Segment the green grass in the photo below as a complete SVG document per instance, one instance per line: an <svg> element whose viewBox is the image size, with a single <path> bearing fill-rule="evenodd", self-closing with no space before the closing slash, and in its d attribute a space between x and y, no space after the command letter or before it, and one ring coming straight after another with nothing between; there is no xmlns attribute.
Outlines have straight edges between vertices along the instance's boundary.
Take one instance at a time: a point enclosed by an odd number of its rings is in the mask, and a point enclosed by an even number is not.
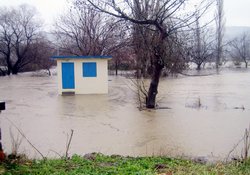
<svg viewBox="0 0 250 175"><path fill-rule="evenodd" d="M49 174L58 175L78 175L82 174L91 175L130 175L128 174L137 175L147 175L164 174L168 175L177 174L177 175L181 174L186 175L190 174L205 175L220 175L224 174L229 175L250 175L250 160L243 163L236 162L228 164L205 165L186 160L168 158L166 157L135 157L107 156L100 154L90 154L92 155L86 158L76 155L68 160L63 159L33 160L33 161L25 159L26 160L7 160L3 163L0 164L0 174L11 175L51 175Z"/></svg>

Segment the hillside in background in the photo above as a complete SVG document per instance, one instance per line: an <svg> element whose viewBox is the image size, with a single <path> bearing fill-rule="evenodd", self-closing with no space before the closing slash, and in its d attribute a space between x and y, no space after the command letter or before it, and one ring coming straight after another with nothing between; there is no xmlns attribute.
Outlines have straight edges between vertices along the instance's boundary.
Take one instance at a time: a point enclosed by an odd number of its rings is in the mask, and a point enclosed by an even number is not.
<svg viewBox="0 0 250 175"><path fill-rule="evenodd" d="M248 26L229 26L225 28L225 40L229 40L234 39L234 38L239 36L243 34L244 33L248 33L250 36L250 27Z"/></svg>

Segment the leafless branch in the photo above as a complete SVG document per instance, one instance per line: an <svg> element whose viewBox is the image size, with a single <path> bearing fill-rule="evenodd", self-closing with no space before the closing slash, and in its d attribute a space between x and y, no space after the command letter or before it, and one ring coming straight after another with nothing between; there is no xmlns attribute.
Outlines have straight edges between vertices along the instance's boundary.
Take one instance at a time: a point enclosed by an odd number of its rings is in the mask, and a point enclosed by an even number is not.
<svg viewBox="0 0 250 175"><path fill-rule="evenodd" d="M75 131L71 129L71 133L69 139L66 144L66 147L65 158L68 159L69 154L68 154L70 147L73 136L74 132Z"/></svg>
<svg viewBox="0 0 250 175"><path fill-rule="evenodd" d="M33 145L35 144L32 144L30 140L27 138L23 132L24 131L20 131L22 130L18 128L14 123L15 122L13 122L7 117L5 117L10 123L13 127L17 129L17 130L21 135L34 149L35 150L39 153L41 157L45 160L47 158Z"/></svg>

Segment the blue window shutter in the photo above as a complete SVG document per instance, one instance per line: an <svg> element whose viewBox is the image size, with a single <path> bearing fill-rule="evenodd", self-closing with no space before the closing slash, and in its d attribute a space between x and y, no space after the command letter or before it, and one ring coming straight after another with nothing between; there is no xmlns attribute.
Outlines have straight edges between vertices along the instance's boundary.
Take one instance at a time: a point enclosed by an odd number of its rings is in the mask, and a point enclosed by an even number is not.
<svg viewBox="0 0 250 175"><path fill-rule="evenodd" d="M85 62L87 63L83 63L82 69L83 67L83 77L97 77L97 69L96 62Z"/></svg>

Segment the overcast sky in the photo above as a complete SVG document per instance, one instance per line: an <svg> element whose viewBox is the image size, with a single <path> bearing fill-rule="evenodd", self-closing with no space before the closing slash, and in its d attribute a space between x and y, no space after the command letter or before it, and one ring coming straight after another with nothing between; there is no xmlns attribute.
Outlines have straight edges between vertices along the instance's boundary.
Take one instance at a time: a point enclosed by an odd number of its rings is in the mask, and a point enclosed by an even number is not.
<svg viewBox="0 0 250 175"><path fill-rule="evenodd" d="M29 4L35 6L47 25L47 27L52 24L54 19L67 8L67 1L70 1L68 0L0 0L0 6L4 6L19 5L24 3ZM226 19L226 26L250 26L250 0L224 0L224 8Z"/></svg>
<svg viewBox="0 0 250 175"><path fill-rule="evenodd" d="M27 4L31 5L35 7L39 13L45 24L47 29L53 24L53 22L58 15L62 13L63 13L63 11L67 9L68 0L0 0L0 6L17 6L21 4Z"/></svg>

